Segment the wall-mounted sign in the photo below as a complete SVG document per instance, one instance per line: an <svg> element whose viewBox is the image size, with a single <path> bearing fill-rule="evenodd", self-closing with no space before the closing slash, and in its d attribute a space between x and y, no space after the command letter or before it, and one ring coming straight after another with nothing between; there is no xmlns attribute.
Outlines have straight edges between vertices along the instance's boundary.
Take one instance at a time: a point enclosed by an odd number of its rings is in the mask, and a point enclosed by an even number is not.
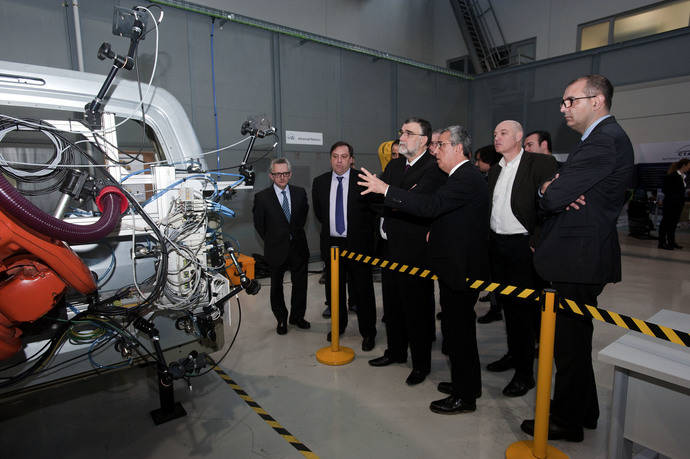
<svg viewBox="0 0 690 459"><path fill-rule="evenodd" d="M313 132L295 131L285 130L285 144L310 145L323 145L323 133L319 132Z"/></svg>
<svg viewBox="0 0 690 459"><path fill-rule="evenodd" d="M681 141L679 142L666 142L638 144L635 149L635 163L669 163L676 162L684 158L690 159L690 141Z"/></svg>

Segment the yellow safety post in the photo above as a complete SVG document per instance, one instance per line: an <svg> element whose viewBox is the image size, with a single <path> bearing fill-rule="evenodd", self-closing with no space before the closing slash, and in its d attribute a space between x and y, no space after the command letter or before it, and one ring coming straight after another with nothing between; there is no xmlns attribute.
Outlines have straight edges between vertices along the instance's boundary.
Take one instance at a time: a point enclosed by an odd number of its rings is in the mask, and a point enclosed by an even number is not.
<svg viewBox="0 0 690 459"><path fill-rule="evenodd" d="M340 253L339 248L335 246L331 248L331 294L330 298L331 314L331 345L318 350L316 354L317 361L327 365L343 365L352 362L355 356L353 349L339 346L339 259Z"/></svg>
<svg viewBox="0 0 690 459"><path fill-rule="evenodd" d="M540 333L536 404L535 413L534 440L521 441L511 444L506 451L506 459L552 459L569 458L566 454L554 447L547 444L548 435L549 415L551 396L551 387L556 314L556 291L547 288L542 295L541 331Z"/></svg>

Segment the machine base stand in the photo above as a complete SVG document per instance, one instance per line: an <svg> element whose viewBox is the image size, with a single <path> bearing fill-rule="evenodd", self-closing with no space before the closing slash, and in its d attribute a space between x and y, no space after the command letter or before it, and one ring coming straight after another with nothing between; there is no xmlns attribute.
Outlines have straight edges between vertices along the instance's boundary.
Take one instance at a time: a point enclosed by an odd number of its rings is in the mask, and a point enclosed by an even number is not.
<svg viewBox="0 0 690 459"><path fill-rule="evenodd" d="M161 408L151 411L150 413L155 425L160 425L169 421L186 416L187 415L186 411L180 402L175 402L171 407L165 408Z"/></svg>

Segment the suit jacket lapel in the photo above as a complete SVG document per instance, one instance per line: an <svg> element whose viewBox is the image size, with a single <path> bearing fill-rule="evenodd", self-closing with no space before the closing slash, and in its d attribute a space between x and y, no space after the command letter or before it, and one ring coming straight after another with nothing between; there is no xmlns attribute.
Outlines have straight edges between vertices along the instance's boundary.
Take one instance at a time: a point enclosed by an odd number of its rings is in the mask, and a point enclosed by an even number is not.
<svg viewBox="0 0 690 459"><path fill-rule="evenodd" d="M356 201L358 197L357 183L357 171L351 167L349 178L347 198L347 209L345 209L347 223L351 221L350 216L350 210Z"/></svg>
<svg viewBox="0 0 690 459"><path fill-rule="evenodd" d="M490 169L488 177L489 197L492 198L495 187L495 185L502 170L502 168L498 163Z"/></svg>
<svg viewBox="0 0 690 459"><path fill-rule="evenodd" d="M524 180L527 173L529 169L529 165L528 163L532 161L524 151L523 155L518 166L511 190L511 209L513 206L513 202L515 201L516 197L519 192L521 184Z"/></svg>

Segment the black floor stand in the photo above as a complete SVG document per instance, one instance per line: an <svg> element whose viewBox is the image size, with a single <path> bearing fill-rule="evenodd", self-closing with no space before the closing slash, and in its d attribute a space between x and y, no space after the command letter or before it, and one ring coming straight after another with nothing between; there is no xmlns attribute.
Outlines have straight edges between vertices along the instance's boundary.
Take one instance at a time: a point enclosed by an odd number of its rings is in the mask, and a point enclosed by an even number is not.
<svg viewBox="0 0 690 459"><path fill-rule="evenodd" d="M159 395L161 407L150 412L155 425L160 425L169 421L186 416L187 414L184 408L180 402L175 402L174 397L174 390L172 378L168 372L159 373L158 377L159 387Z"/></svg>

